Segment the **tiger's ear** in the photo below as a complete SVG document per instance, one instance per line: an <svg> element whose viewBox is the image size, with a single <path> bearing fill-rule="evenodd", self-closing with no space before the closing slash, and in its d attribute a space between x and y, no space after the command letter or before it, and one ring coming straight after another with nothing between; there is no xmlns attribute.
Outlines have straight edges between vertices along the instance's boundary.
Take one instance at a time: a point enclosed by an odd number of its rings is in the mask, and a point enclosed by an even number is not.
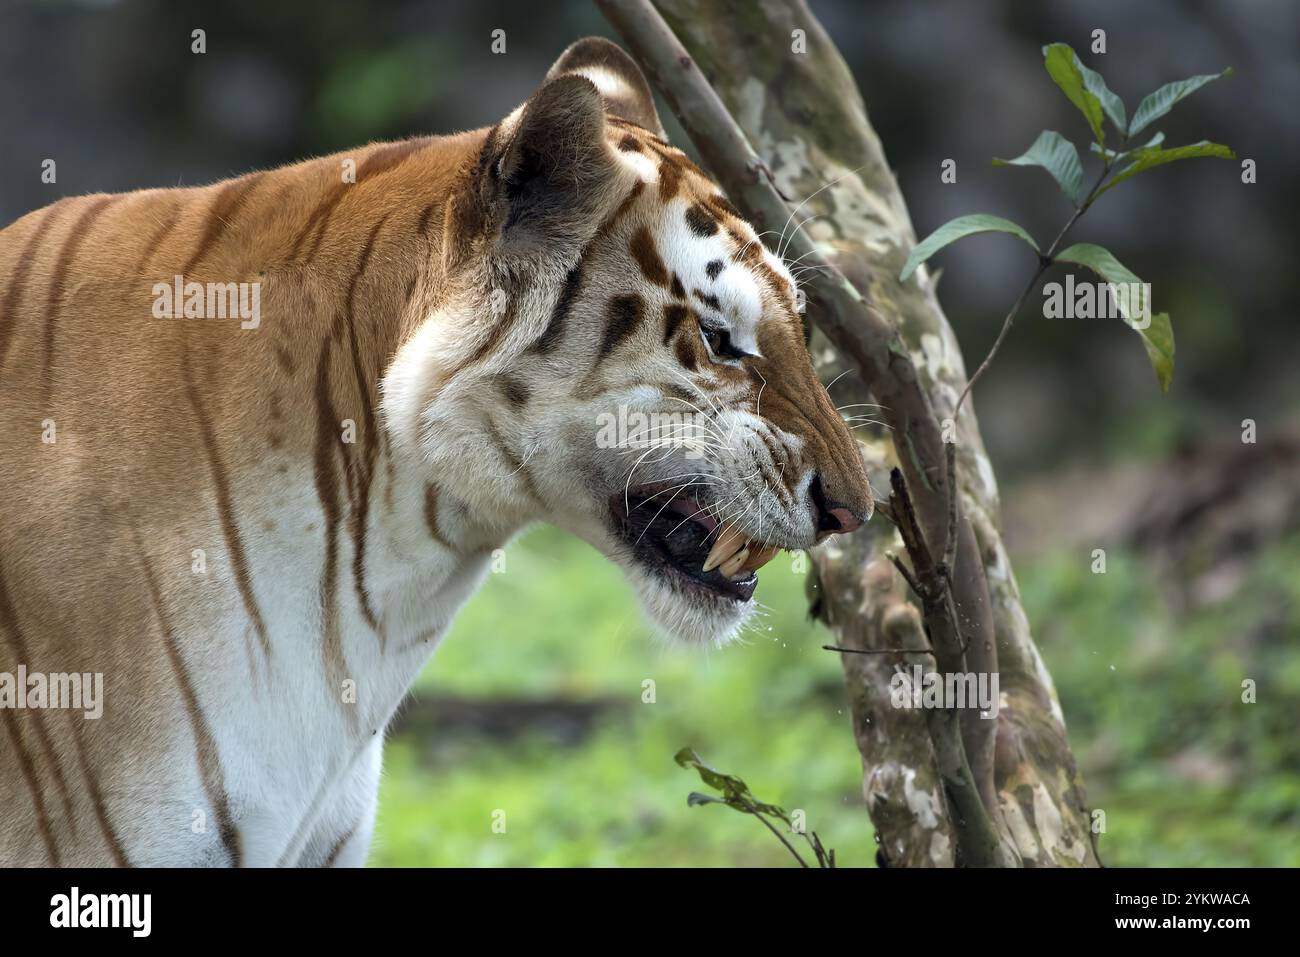
<svg viewBox="0 0 1300 957"><path fill-rule="evenodd" d="M606 118L602 98L592 82L574 74L547 81L531 98L492 131L485 146L479 188L484 205L499 228L499 243L505 255L529 258L563 254L584 243L595 230L617 178L617 162L606 140Z"/></svg>
<svg viewBox="0 0 1300 957"><path fill-rule="evenodd" d="M587 37L569 46L547 73L547 81L568 75L580 75L591 81L599 91L609 114L640 125L661 139L666 137L656 110L651 89L636 62L620 47L602 37Z"/></svg>

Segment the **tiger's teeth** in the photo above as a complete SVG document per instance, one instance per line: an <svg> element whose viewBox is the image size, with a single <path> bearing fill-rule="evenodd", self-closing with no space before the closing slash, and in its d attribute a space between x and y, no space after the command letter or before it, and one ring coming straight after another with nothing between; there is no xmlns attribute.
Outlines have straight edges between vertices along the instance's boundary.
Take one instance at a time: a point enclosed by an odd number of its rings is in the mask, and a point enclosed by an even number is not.
<svg viewBox="0 0 1300 957"><path fill-rule="evenodd" d="M711 549L706 559L702 571L708 572L721 565L733 556L736 551L744 545L746 539L735 527L725 526L719 531L718 537Z"/></svg>
<svg viewBox="0 0 1300 957"><path fill-rule="evenodd" d="M735 578L744 565L750 554L748 548L743 548L728 560L728 561L721 565L720 570L721 574L728 578Z"/></svg>
<svg viewBox="0 0 1300 957"><path fill-rule="evenodd" d="M751 542L748 547L749 557L743 566L746 571L755 571L767 563L781 550L776 546Z"/></svg>

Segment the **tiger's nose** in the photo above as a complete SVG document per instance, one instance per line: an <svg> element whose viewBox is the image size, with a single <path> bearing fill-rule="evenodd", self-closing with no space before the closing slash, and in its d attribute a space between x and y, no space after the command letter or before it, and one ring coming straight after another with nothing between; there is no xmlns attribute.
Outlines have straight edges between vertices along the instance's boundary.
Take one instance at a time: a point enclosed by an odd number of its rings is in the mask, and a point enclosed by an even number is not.
<svg viewBox="0 0 1300 957"><path fill-rule="evenodd" d="M865 515L860 515L839 502L828 499L821 475L815 473L809 491L818 532L845 533L854 531L870 516L871 510L869 505Z"/></svg>

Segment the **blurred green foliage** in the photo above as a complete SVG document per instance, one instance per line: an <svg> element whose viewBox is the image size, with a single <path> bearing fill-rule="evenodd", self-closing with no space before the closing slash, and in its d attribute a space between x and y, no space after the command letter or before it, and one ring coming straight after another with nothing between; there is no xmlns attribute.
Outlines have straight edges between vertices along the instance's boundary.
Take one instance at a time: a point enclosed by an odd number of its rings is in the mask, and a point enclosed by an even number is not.
<svg viewBox="0 0 1300 957"><path fill-rule="evenodd" d="M549 529L537 529L510 548L505 573L494 576L465 610L417 684L415 695L516 696L614 700L589 737L574 743L537 730L506 739L457 732L440 741L399 734L389 743L372 865L793 866L787 852L753 820L687 807L687 794L699 784L674 764L673 753L687 744L745 778L757 792L789 809L801 809L843 866L871 866L875 849L835 655L819 649L827 634L806 620L802 575L793 572L791 556L781 556L763 572L757 598L769 607L742 645L720 651L668 645L649 636L619 572L590 548ZM1300 541L1263 555L1250 582L1232 599L1180 624L1162 600L1156 572L1134 557L1110 553L1108 574L1091 575L1087 556L1059 555L1021 564L1021 585L1045 659L1054 674L1093 805L1107 812L1102 857L1110 865L1300 865L1300 744L1294 731L1300 703L1300 664L1293 652L1300 619ZM1259 704L1241 704L1241 677L1257 680ZM506 833L492 832L493 811L506 812ZM644 680L655 681L655 703L642 702Z"/></svg>
<svg viewBox="0 0 1300 957"><path fill-rule="evenodd" d="M1111 866L1297 866L1300 862L1300 663L1295 653L1300 629L1300 541L1290 540L1260 555L1244 585L1229 599L1180 618L1164 603L1155 567L1137 556L1109 553L1106 574L1093 575L1086 559L1068 555L1021 565L1023 599L1045 661L1054 675L1077 757L1084 768L1090 804L1105 811L1107 830L1101 841L1102 859ZM1243 679L1255 681L1256 704L1243 703Z"/></svg>
<svg viewBox="0 0 1300 957"><path fill-rule="evenodd" d="M861 778L835 654L819 649L825 636L807 622L803 575L792 572L792 556L780 556L762 572L758 599L771 607L751 628L744 644L721 651L667 644L650 635L618 570L586 545L547 529L535 530L509 550L505 573L493 576L463 612L418 682L414 694L521 695L576 698L608 696L623 703L590 738L574 747L534 734L499 743L477 737L450 748L400 737L389 743L373 863L381 865L792 865L788 852L764 829L742 815L716 814L687 806L687 796L700 782L675 764L672 755L689 744L721 766L735 769L766 799L806 812L808 829L816 830L846 866L871 863L875 850L870 823L861 809ZM491 814L496 808L506 811L506 834L493 834ZM643 703L643 681L654 680L654 704Z"/></svg>
<svg viewBox="0 0 1300 957"><path fill-rule="evenodd" d="M314 139L330 148L344 149L361 141L382 138L391 130L413 125L416 117L433 106L439 90L445 82L445 73L455 68L455 56L438 37L412 37L392 46L379 49L348 51L331 65L313 105L312 116Z"/></svg>

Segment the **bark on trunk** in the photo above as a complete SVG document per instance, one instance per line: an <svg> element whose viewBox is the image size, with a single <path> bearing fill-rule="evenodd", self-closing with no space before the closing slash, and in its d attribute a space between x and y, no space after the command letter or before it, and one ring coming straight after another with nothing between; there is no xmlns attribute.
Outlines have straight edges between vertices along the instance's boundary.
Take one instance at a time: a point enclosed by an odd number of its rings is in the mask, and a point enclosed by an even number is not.
<svg viewBox="0 0 1300 957"><path fill-rule="evenodd" d="M905 284L897 276L915 237L907 210L848 68L816 19L800 0L713 0L655 0L657 6L770 170L775 185L797 214L813 244L896 327L906 353L889 366L906 386L910 375L926 397L935 421L946 424L967 377L960 352L924 267ZM1003 703L995 720L982 720L974 710L963 713L962 735L977 788L1006 847L1026 866L1099 865L1082 782L1066 738L1063 716L1051 679L1033 642L999 528L998 490L969 400L955 425L962 516L953 588L964 635L970 640L965 670L998 672ZM864 797L878 836L881 862L893 866L950 866L958 862L952 803L945 792L924 713L890 706L889 683L897 665L926 662L921 655L842 654L856 740L864 765ZM842 536L813 553L816 576L809 586L815 609L844 647L862 650L927 646L920 615L902 579L885 556L886 550L902 551L895 529L878 519L853 536ZM883 474L890 465L901 465L918 500L944 492L933 436L904 418L885 441L864 440L876 491L887 489ZM825 382L861 364L841 354L817 331L810 346ZM837 402L866 402L872 389L880 403L892 403L879 384L846 375L835 387ZM749 212L743 196L731 198ZM782 222L760 225L782 231Z"/></svg>

